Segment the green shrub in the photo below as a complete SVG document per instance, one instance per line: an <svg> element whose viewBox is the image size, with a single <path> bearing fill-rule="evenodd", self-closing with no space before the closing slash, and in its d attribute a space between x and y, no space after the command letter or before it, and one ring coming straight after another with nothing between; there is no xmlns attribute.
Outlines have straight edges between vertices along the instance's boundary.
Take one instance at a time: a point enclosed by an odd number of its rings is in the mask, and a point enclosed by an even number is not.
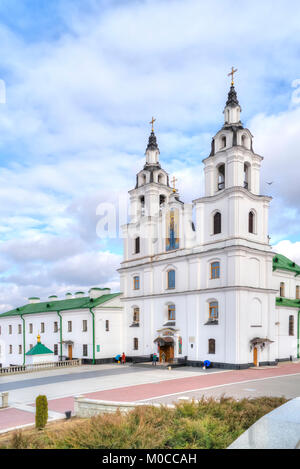
<svg viewBox="0 0 300 469"><path fill-rule="evenodd" d="M138 407L134 410L125 414L118 412L114 414L102 414L89 419L70 421L60 424L56 429L54 423L43 432L31 431L29 436L27 431L15 433L6 447L11 448L46 449L130 449L183 449L190 448L209 449L226 448L241 434L261 417L275 408L285 403L286 399L282 398L264 397L252 399L243 399L239 401L224 397L217 401L213 399L202 399L198 402L185 402L177 404L175 408L146 406ZM37 416L40 408L47 412L47 401L45 396L39 396L36 401L41 401L43 405L37 403ZM38 428L43 428L48 419L44 417L43 426L39 424Z"/></svg>
<svg viewBox="0 0 300 469"><path fill-rule="evenodd" d="M39 395L36 399L36 410L35 421L35 425L37 429L43 429L45 426L47 422L48 418L48 404L47 397L43 395Z"/></svg>

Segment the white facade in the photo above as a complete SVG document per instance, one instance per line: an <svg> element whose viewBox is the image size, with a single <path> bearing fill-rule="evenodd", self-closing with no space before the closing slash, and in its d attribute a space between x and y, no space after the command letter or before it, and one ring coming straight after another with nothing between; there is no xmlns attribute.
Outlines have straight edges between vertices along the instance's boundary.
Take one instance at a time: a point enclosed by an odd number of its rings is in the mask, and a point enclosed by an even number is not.
<svg viewBox="0 0 300 469"><path fill-rule="evenodd" d="M1 330L0 337L0 362L3 367L13 365L30 364L31 359L24 354L23 320L25 324L25 352L29 351L36 343L36 336L40 334L42 344L55 352L55 359L64 358L80 358L89 362L99 363L103 360L111 359L118 353L123 353L122 323L122 307L120 301L120 295L111 295L105 290L108 299L94 308L92 303L90 308L94 314L94 321L95 335L93 341L93 317L89 308L85 307L70 309L76 298L67 300L68 310L61 309L60 301L56 299L49 304L58 311L47 311L47 303L36 304L35 306L45 311L31 313L26 313L26 305L24 309L23 319L18 315L0 316L0 326ZM96 301L101 295L101 289L95 297L95 289L91 289L90 297L82 298L83 304L92 298ZM59 327L62 323L62 333ZM62 300L65 304L66 300Z"/></svg>
<svg viewBox="0 0 300 469"><path fill-rule="evenodd" d="M204 160L205 186L205 196L194 201L193 205L181 203L178 192L169 187L168 175L161 169L158 158L159 152L155 135L151 133L146 153L146 163L144 168L137 176L137 186L130 191L131 217L129 224L123 227L124 243L124 259L120 268L122 299L125 308L126 350L128 355L143 356L162 350L176 359L186 357L189 362L199 364L209 360L219 366L238 368L261 363L274 363L278 360L297 356L297 304L290 307L276 307L276 298L279 294L279 275L292 282L294 273L273 271L273 252L269 244L268 229L268 211L271 198L260 194L260 170L263 157L253 152L252 135L248 129L244 129L240 120L240 108L233 85L230 90L224 112L225 124L213 139L211 155ZM168 277L170 269L174 271L175 285L169 288ZM294 335L289 335L289 317L294 314ZM285 296L295 299L295 284ZM149 152L155 153L156 158L149 158ZM140 321L132 321L138 315ZM172 212L175 225L171 220Z"/></svg>

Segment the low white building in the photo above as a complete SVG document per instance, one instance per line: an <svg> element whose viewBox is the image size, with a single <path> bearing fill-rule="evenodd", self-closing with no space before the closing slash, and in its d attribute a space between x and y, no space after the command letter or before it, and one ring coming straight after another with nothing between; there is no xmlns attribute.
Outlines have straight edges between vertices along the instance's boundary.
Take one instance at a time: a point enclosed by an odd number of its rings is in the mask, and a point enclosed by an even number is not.
<svg viewBox="0 0 300 469"><path fill-rule="evenodd" d="M89 290L89 296L84 296L83 292L78 292L73 299L70 293L66 299L59 300L56 296L51 296L47 302L42 302L37 298L30 298L28 304L0 315L0 364L4 367L11 365L31 364L32 359L26 354L34 347L38 333L44 346L53 351L54 359L59 360L64 359L81 358L84 363L101 363L112 359L117 353L123 353L122 322L122 307L120 301L120 293L111 294L109 289L93 288Z"/></svg>

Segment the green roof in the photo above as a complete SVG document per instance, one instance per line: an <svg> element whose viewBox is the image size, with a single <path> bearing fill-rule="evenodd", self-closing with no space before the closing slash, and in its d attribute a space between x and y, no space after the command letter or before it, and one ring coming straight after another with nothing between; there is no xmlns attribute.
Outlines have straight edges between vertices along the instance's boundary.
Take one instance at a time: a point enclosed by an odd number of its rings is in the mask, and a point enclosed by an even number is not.
<svg viewBox="0 0 300 469"><path fill-rule="evenodd" d="M276 254L273 258L273 271L278 270L283 270L293 272L297 275L300 275L300 266L296 264L296 263L284 256L280 254Z"/></svg>
<svg viewBox="0 0 300 469"><path fill-rule="evenodd" d="M49 354L53 354L53 351L52 351L48 348L42 344L38 342L33 348L26 353L26 356L36 355Z"/></svg>
<svg viewBox="0 0 300 469"><path fill-rule="evenodd" d="M300 300L298 299L290 299L283 297L277 297L276 300L276 306L283 306L287 307L298 308L300 311Z"/></svg>
<svg viewBox="0 0 300 469"><path fill-rule="evenodd" d="M0 318L10 316L42 313L49 312L54 312L67 310L71 310L93 308L102 304L120 295L122 293L115 293L113 294L104 294L98 298L92 299L89 297L74 298L52 301L36 303L27 304L23 306L4 313L0 314Z"/></svg>

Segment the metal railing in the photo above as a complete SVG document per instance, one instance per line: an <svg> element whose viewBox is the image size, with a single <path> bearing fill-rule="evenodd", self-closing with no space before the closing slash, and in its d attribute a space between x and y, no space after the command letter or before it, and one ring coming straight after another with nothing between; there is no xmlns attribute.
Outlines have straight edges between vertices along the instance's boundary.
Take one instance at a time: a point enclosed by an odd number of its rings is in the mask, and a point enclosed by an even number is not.
<svg viewBox="0 0 300 469"><path fill-rule="evenodd" d="M52 369L69 367L80 366L83 360L79 359L75 359L73 360L69 360L53 362L42 363L25 365L15 365L3 368L0 368L0 375L14 374L41 371L47 369Z"/></svg>

